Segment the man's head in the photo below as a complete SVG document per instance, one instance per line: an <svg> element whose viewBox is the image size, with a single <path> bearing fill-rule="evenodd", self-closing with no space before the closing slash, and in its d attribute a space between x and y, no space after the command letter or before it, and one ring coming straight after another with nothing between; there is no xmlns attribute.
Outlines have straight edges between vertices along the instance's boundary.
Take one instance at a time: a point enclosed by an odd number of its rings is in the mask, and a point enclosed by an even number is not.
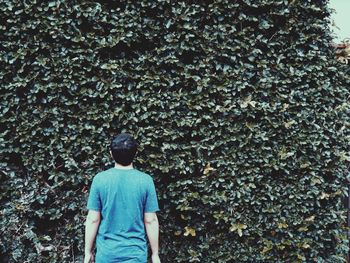
<svg viewBox="0 0 350 263"><path fill-rule="evenodd" d="M131 164L136 154L138 145L136 141L130 134L122 133L120 135L114 136L111 142L110 147L111 153L116 163L120 164L121 165L126 166Z"/></svg>

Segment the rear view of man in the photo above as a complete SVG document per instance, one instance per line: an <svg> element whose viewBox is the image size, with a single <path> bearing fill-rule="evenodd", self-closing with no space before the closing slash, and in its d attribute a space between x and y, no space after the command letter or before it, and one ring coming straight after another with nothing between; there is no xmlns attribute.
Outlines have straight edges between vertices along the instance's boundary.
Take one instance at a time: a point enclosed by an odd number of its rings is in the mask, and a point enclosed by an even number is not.
<svg viewBox="0 0 350 263"><path fill-rule="evenodd" d="M145 235L146 233L152 250L152 263L160 263L158 252L159 226L156 211L159 211L157 197L153 179L149 175L134 168L132 163L137 151L137 143L131 135L123 133L116 136L112 139L110 146L110 152L115 162L114 167L99 173L94 178L90 190L87 205L88 213L85 225L85 254L84 263L88 263L92 262L101 263L123 262L128 263L147 263L147 244ZM93 251L93 246L96 236L96 255L94 260Z"/></svg>

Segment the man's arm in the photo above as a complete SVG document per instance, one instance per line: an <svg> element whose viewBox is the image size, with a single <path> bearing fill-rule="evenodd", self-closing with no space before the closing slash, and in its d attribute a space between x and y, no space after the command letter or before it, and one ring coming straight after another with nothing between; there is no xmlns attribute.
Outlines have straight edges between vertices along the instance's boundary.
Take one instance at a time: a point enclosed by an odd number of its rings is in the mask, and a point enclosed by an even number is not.
<svg viewBox="0 0 350 263"><path fill-rule="evenodd" d="M159 224L158 219L156 213L152 212L150 213L144 213L144 219L145 227L152 252L152 262L155 263L160 263L159 254Z"/></svg>
<svg viewBox="0 0 350 263"><path fill-rule="evenodd" d="M85 225L85 256L84 263L88 263L91 261L92 263L93 247L96 236L97 231L99 227L101 219L101 215L99 211L89 210L86 220Z"/></svg>

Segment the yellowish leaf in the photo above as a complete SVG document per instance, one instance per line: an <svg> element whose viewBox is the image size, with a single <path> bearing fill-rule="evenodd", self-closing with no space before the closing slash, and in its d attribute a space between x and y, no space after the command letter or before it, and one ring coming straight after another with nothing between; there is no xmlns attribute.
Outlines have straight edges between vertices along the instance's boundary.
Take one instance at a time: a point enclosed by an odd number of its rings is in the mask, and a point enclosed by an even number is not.
<svg viewBox="0 0 350 263"><path fill-rule="evenodd" d="M311 181L313 184L320 184L323 182L318 178L312 178Z"/></svg>
<svg viewBox="0 0 350 263"><path fill-rule="evenodd" d="M348 153L344 151L342 151L336 154L336 155L340 157L340 161L345 161L343 160L350 161L350 155L348 155Z"/></svg>
<svg viewBox="0 0 350 263"><path fill-rule="evenodd" d="M248 122L245 123L246 127L247 127L251 130L254 130L252 129L256 126L252 123Z"/></svg>
<svg viewBox="0 0 350 263"><path fill-rule="evenodd" d="M278 156L282 159L285 159L289 157L294 155L295 152L291 151L292 152L288 152L286 148L283 146L281 150L278 152Z"/></svg>
<svg viewBox="0 0 350 263"><path fill-rule="evenodd" d="M300 163L300 168L305 168L311 165L309 164L311 163L302 163L301 165Z"/></svg>
<svg viewBox="0 0 350 263"><path fill-rule="evenodd" d="M283 125L287 128L288 128L294 124L295 123L297 122L294 120L292 120L288 122L283 123L285 124Z"/></svg>
<svg viewBox="0 0 350 263"><path fill-rule="evenodd" d="M238 224L232 224L229 230L230 230L230 232L238 231L237 232L240 237L241 236L243 235L243 230L247 228L247 225L240 223L236 223Z"/></svg>
<svg viewBox="0 0 350 263"><path fill-rule="evenodd" d="M267 252L273 248L270 247L264 247L261 253L263 253L263 254Z"/></svg>
<svg viewBox="0 0 350 263"><path fill-rule="evenodd" d="M289 104L285 103L284 102L282 110L280 111L284 112L289 106Z"/></svg>
<svg viewBox="0 0 350 263"><path fill-rule="evenodd" d="M196 236L196 232L195 229L191 228L187 226L185 228L184 236L189 236L187 235Z"/></svg>
<svg viewBox="0 0 350 263"><path fill-rule="evenodd" d="M308 227L306 226L305 226L298 228L299 233L300 232L303 232L308 230Z"/></svg>
<svg viewBox="0 0 350 263"><path fill-rule="evenodd" d="M177 236L181 235L182 231L175 231L174 235L175 234Z"/></svg>
<svg viewBox="0 0 350 263"><path fill-rule="evenodd" d="M310 222L314 221L315 217L314 215L311 216L305 219L305 221Z"/></svg>
<svg viewBox="0 0 350 263"><path fill-rule="evenodd" d="M284 250L286 246L282 245L278 245L277 248L280 250Z"/></svg>
<svg viewBox="0 0 350 263"><path fill-rule="evenodd" d="M255 101L250 100L252 99L251 95L250 95L244 99L241 103L241 105L240 103L241 108L245 108L249 106L247 105L251 105L252 107L256 107L255 106L257 102Z"/></svg>
<svg viewBox="0 0 350 263"><path fill-rule="evenodd" d="M305 243L301 246L304 248L310 248L310 245L306 243Z"/></svg>
<svg viewBox="0 0 350 263"><path fill-rule="evenodd" d="M249 103L252 107L256 107L255 106L257 102L255 101L250 101Z"/></svg>
<svg viewBox="0 0 350 263"><path fill-rule="evenodd" d="M279 222L278 224L278 228L282 229L283 228L287 228L288 226L289 225L285 222Z"/></svg>
<svg viewBox="0 0 350 263"><path fill-rule="evenodd" d="M320 197L320 199L328 199L330 195L324 192L323 191Z"/></svg>
<svg viewBox="0 0 350 263"><path fill-rule="evenodd" d="M203 174L205 175L209 174L210 170L211 171L217 170L209 165L211 164L209 163L208 163L205 168Z"/></svg>
<svg viewBox="0 0 350 263"><path fill-rule="evenodd" d="M342 193L340 189L338 189L335 193L334 191L334 195L341 195Z"/></svg>
<svg viewBox="0 0 350 263"><path fill-rule="evenodd" d="M251 98L251 96L249 96L245 99L244 99L242 103L240 104L241 108L246 108L247 107L249 102L250 102Z"/></svg>

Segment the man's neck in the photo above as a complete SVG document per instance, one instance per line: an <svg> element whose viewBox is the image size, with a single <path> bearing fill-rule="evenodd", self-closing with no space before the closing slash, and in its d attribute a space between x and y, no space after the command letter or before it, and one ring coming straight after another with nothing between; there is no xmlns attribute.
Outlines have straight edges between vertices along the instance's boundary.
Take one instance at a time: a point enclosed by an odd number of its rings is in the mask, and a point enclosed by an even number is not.
<svg viewBox="0 0 350 263"><path fill-rule="evenodd" d="M133 164L132 163L129 165L125 166L115 163L115 168L122 169L127 169L125 170L132 169L133 169Z"/></svg>

